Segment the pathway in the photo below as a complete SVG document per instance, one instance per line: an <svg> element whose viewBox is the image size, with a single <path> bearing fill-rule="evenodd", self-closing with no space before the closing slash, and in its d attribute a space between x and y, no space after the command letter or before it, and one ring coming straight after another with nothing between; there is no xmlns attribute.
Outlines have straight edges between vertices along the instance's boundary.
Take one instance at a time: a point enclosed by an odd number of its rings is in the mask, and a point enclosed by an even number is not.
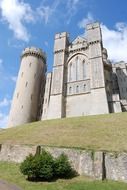
<svg viewBox="0 0 127 190"><path fill-rule="evenodd" d="M0 179L0 190L23 190L15 185L9 184L9 183L5 181Z"/></svg>

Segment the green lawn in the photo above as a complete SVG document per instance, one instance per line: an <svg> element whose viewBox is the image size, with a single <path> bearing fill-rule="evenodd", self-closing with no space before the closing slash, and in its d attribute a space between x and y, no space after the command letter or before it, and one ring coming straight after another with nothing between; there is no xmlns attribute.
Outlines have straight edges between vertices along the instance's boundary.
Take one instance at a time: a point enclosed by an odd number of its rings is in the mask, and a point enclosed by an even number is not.
<svg viewBox="0 0 127 190"><path fill-rule="evenodd" d="M127 184L121 182L103 181L103 182L101 181L93 180L86 177L82 177L82 176L67 180L62 180L62 179L52 182L30 182L26 181L24 177L19 171L19 164L10 163L4 162L0 162L0 178L17 185L23 189L24 190L127 190Z"/></svg>
<svg viewBox="0 0 127 190"><path fill-rule="evenodd" d="M127 151L127 113L120 113L118 114L109 114L103 115L91 116L72 118L61 119L42 121L32 123L0 131L0 143L19 144L38 144L50 146L67 147L71 147L96 150L119 151Z"/></svg>

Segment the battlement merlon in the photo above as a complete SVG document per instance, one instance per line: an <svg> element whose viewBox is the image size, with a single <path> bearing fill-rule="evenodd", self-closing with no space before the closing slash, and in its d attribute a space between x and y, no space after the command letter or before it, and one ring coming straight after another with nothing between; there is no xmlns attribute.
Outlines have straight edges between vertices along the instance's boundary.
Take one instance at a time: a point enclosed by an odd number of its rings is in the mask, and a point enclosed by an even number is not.
<svg viewBox="0 0 127 190"><path fill-rule="evenodd" d="M62 33L56 33L55 36L55 40L58 39L62 38L69 37L69 33L65 32L60 32Z"/></svg>
<svg viewBox="0 0 127 190"><path fill-rule="evenodd" d="M54 49L54 53L61 51L65 51L69 45L69 34L67 32L63 32L61 33L57 33L55 36Z"/></svg>
<svg viewBox="0 0 127 190"><path fill-rule="evenodd" d="M87 23L86 28L87 40L89 44L99 42L103 43L102 42L102 36L100 24L97 22L94 23L88 24Z"/></svg>
<svg viewBox="0 0 127 190"><path fill-rule="evenodd" d="M22 52L21 57L21 60L24 56L31 55L35 56L42 59L43 59L43 60L46 65L46 53L42 51L42 49L34 47L29 47L25 48Z"/></svg>

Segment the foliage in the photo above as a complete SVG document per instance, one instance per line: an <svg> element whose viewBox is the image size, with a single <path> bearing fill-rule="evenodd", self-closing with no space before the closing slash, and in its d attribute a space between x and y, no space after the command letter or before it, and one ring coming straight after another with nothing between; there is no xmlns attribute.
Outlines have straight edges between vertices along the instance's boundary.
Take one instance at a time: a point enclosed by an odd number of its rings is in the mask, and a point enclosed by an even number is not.
<svg viewBox="0 0 127 190"><path fill-rule="evenodd" d="M21 172L25 175L27 175L29 180L49 180L53 178L53 169L54 161L52 155L47 152L43 150L41 154L36 154L35 156L29 155L22 163L20 167Z"/></svg>
<svg viewBox="0 0 127 190"><path fill-rule="evenodd" d="M56 159L54 162L55 163L54 166L55 166L54 168L54 172L57 177L61 178L65 178L73 176L74 172L71 166L67 156L63 153L64 154L62 154L57 158Z"/></svg>
<svg viewBox="0 0 127 190"><path fill-rule="evenodd" d="M34 156L30 154L21 164L20 169L21 173L22 173L27 176L29 180L50 180L54 178L66 178L71 176L72 174L73 176L73 170L69 162L68 158L65 154L61 154L58 158L54 159L51 154L47 152L44 150L42 150L41 154L37 154Z"/></svg>

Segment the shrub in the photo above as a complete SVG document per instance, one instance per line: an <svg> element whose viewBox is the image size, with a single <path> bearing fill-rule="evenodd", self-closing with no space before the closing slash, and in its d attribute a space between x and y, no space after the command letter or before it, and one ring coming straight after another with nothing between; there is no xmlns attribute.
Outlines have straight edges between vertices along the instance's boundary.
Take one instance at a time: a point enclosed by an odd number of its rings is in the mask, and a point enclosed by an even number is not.
<svg viewBox="0 0 127 190"><path fill-rule="evenodd" d="M52 179L53 175L53 168L54 162L53 158L50 154L43 150L41 154L39 156L38 154L34 156L30 155L27 157L26 158L22 163L20 167L20 171L25 175L27 175L28 179L31 180L48 180Z"/></svg>
<svg viewBox="0 0 127 190"><path fill-rule="evenodd" d="M56 159L54 162L54 173L56 177L63 178L67 178L73 175L75 173L73 173L74 171L71 166L67 156L64 154L62 154L57 158Z"/></svg>
<svg viewBox="0 0 127 190"><path fill-rule="evenodd" d="M69 177L73 175L73 170L66 155L65 154L61 154L58 158L54 159L51 154L43 150L41 153L42 154L37 154L33 156L31 153L21 164L20 167L21 174L22 173L27 176L28 180L37 180L35 181L45 180L47 181L52 179L55 178L65 178Z"/></svg>
<svg viewBox="0 0 127 190"><path fill-rule="evenodd" d="M30 155L26 157L26 158L22 163L20 167L21 174L22 172L23 174L28 176L28 178L31 178L35 176L35 172L34 161L34 157L31 153Z"/></svg>

